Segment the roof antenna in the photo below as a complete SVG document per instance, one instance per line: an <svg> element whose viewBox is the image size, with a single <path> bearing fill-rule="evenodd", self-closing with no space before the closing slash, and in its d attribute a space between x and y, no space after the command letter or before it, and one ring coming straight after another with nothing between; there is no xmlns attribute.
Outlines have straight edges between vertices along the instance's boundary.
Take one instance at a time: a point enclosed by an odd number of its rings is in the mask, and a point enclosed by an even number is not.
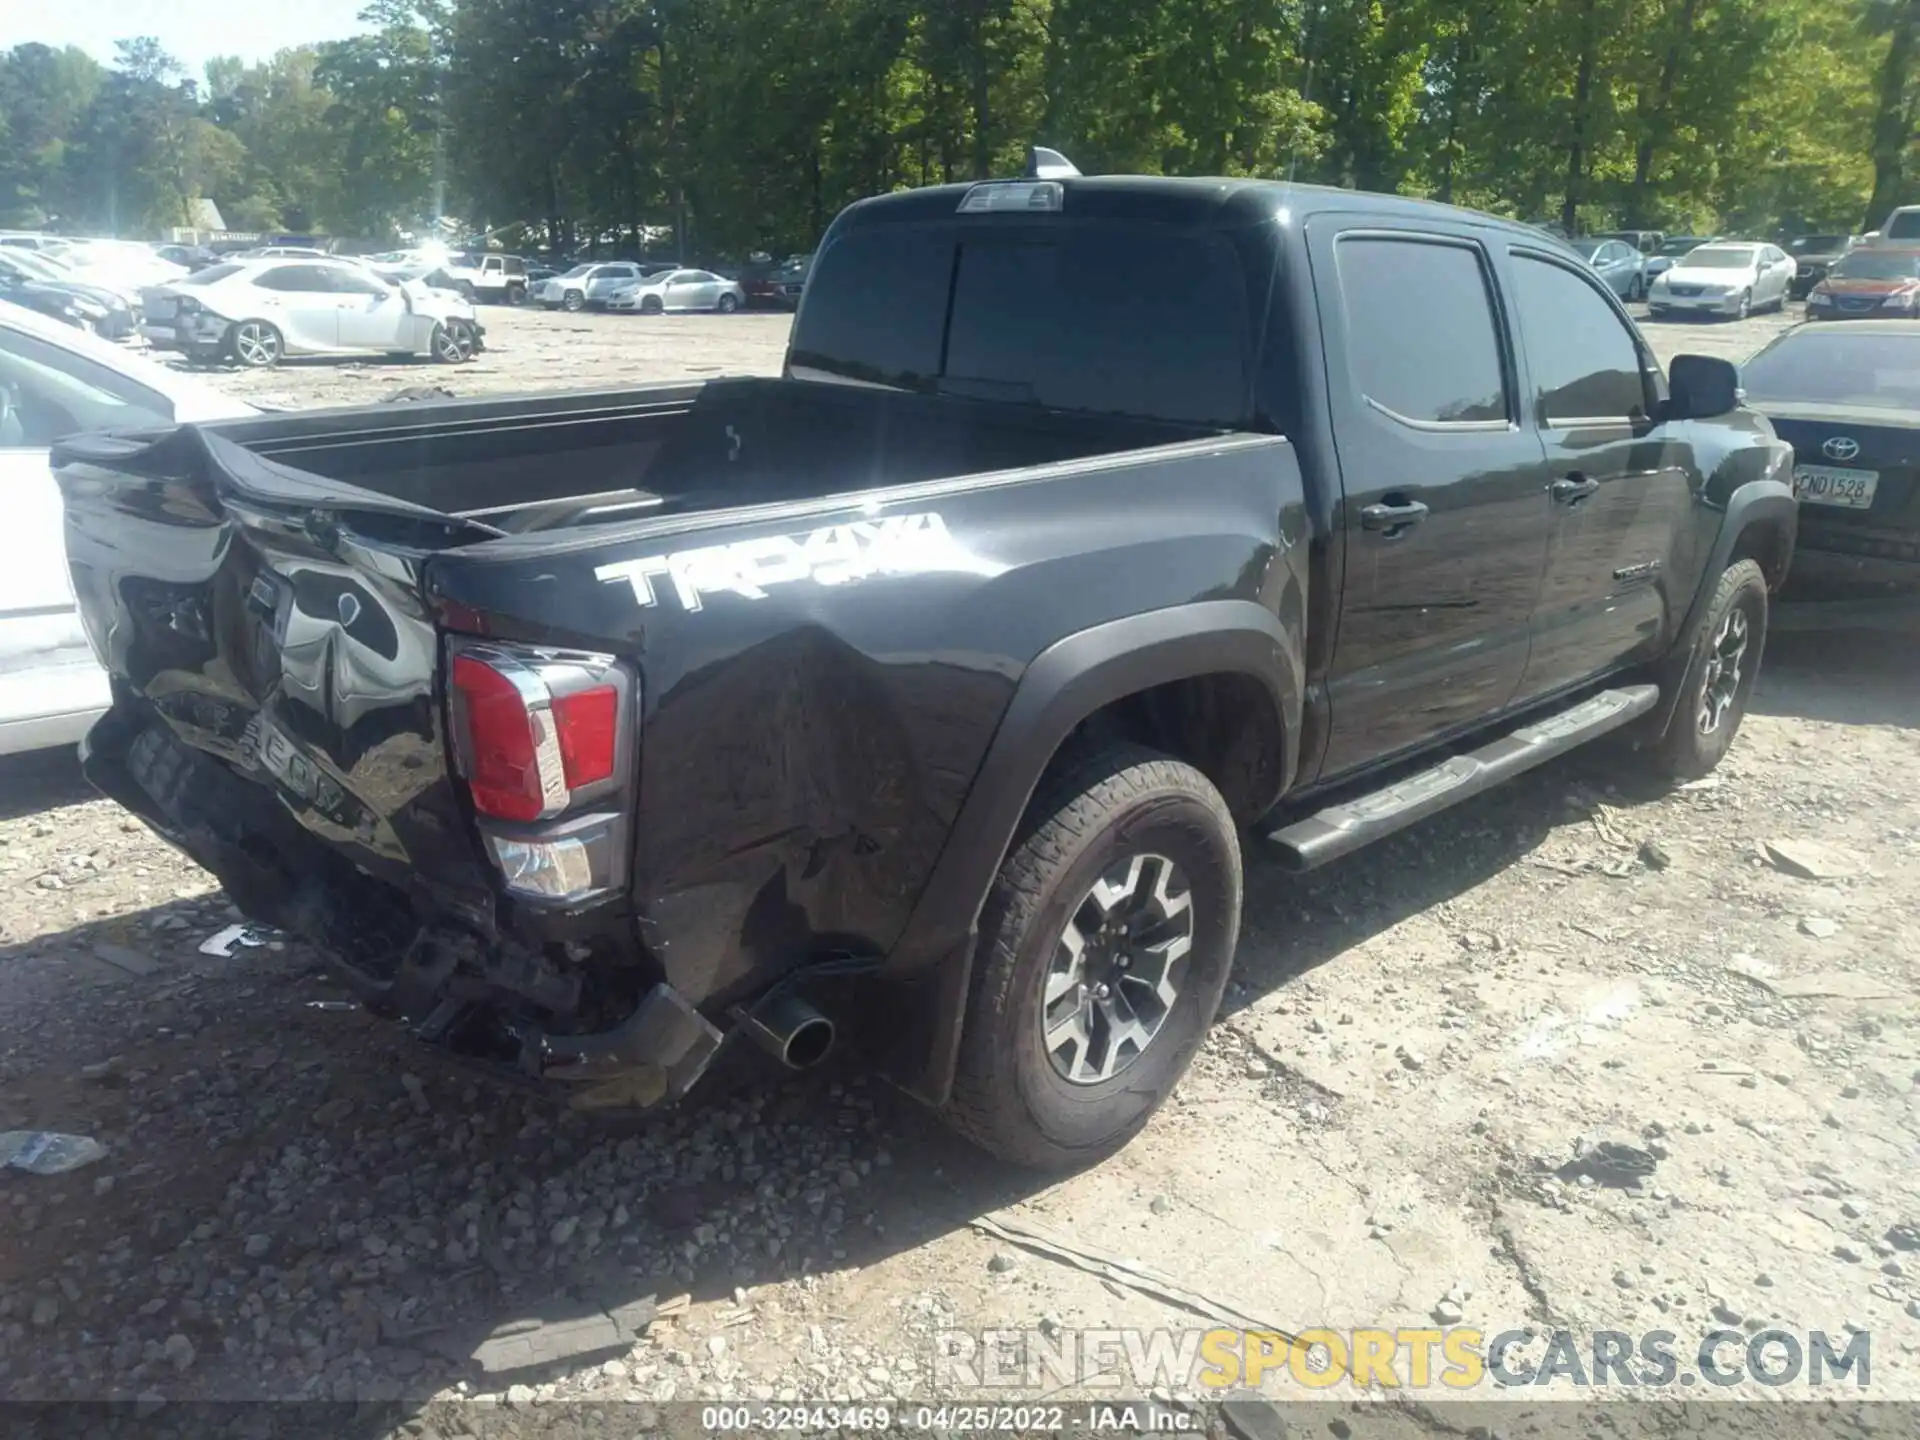
<svg viewBox="0 0 1920 1440"><path fill-rule="evenodd" d="M1030 148L1026 170L1027 177L1035 179L1057 179L1078 176L1082 173L1062 153L1049 148L1035 146Z"/></svg>

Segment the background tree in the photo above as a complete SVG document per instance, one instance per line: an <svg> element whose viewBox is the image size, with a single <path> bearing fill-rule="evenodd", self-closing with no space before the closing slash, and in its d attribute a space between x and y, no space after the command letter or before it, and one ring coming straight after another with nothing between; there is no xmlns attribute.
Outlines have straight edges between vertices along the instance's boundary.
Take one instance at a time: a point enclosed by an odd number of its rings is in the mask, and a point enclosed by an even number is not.
<svg viewBox="0 0 1920 1440"><path fill-rule="evenodd" d="M196 199L212 198L235 227L317 229L373 243L437 232L567 252L652 247L691 258L805 250L846 202L879 190L1013 173L1030 142L1058 146L1089 171L1272 176L1425 195L1575 229L1626 227L1772 234L1779 228L1857 228L1920 193L1914 134L1920 119L1920 0L373 0L360 35L247 64L226 57L190 78L152 40L127 41L112 65L33 43L0 54L0 224L148 234L183 222Z"/></svg>

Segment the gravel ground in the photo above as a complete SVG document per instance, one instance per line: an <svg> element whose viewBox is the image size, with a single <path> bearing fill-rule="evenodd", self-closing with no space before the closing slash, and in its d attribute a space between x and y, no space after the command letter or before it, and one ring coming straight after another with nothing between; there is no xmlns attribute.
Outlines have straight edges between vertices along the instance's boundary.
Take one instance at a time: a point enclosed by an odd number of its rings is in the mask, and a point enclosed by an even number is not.
<svg viewBox="0 0 1920 1440"><path fill-rule="evenodd" d="M269 371L217 371L217 383L230 392L264 404L308 407L376 402L407 386L440 386L462 396L511 391L613 387L653 381L708 378L726 374L778 374L792 318L786 313L745 312L732 315L674 315L658 317L487 306L479 309L488 348L468 364L453 368L424 360L394 361L380 357L296 360Z"/></svg>
<svg viewBox="0 0 1920 1440"><path fill-rule="evenodd" d="M280 938L215 957L197 947L235 918L209 881L110 803L91 798L65 755L0 763L0 1130L45 1128L95 1137L106 1156L64 1176L0 1172L0 1396L425 1400L495 1395L514 1413L551 1399L952 1399L933 1371L936 1329L1203 1325L1186 1309L973 1228L989 1212L1144 1261L1207 1300L1283 1327L1413 1325L1648 1330L1859 1328L1871 1332L1874 1394L1912 1398L1920 1313L1920 1206L1912 1186L1920 1064L1913 916L1920 907L1920 667L1911 635L1776 636L1746 729L1718 776L1673 792L1649 787L1631 755L1595 749L1546 768L1323 872L1296 878L1253 855L1239 971L1223 1017L1177 1098L1131 1148L1094 1172L1044 1183L985 1164L907 1100L842 1069L790 1081L751 1067L722 1077L707 1102L646 1123L592 1121L476 1076L349 1005L309 950ZM373 399L402 383L452 381L461 393L778 369L785 316L651 320L491 311L489 355L463 370L333 363L222 378L238 392L300 405ZM1746 354L1786 321L1767 316L1739 325L1650 325L1658 349ZM580 1351L509 1375L474 1360L489 1331L519 1321L524 1342ZM1598 1141L1635 1146L1653 1173L1626 1178L1592 1162ZM649 1325L640 1301L687 1295Z"/></svg>

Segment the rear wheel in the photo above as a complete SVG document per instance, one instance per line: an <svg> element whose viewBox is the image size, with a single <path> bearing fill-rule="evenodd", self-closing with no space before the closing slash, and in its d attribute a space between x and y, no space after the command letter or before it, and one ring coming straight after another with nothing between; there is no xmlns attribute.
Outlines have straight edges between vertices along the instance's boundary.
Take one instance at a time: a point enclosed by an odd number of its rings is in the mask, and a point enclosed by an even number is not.
<svg viewBox="0 0 1920 1440"><path fill-rule="evenodd" d="M278 363L284 352L284 343L280 332L270 323L257 320L237 322L229 333L227 348L237 363L250 368L270 368Z"/></svg>
<svg viewBox="0 0 1920 1440"><path fill-rule="evenodd" d="M1182 1077L1216 1013L1237 941L1243 881L1236 827L1218 790L1193 767L1141 747L1116 744L1060 769L1041 789L986 901L953 1093L942 1115L960 1133L1004 1160L1040 1169L1090 1164L1122 1146L1140 1130Z"/></svg>
<svg viewBox="0 0 1920 1440"><path fill-rule="evenodd" d="M1768 621L1768 593L1764 575L1757 561L1741 560L1728 567L1718 581L1699 640L1676 684L1679 698L1667 730L1650 748L1656 767L1668 777L1684 780L1698 779L1714 769L1727 752L1742 721L1760 665Z"/></svg>
<svg viewBox="0 0 1920 1440"><path fill-rule="evenodd" d="M732 314L738 309L738 300L732 294L722 294L719 298L717 304L718 312L722 314Z"/></svg>

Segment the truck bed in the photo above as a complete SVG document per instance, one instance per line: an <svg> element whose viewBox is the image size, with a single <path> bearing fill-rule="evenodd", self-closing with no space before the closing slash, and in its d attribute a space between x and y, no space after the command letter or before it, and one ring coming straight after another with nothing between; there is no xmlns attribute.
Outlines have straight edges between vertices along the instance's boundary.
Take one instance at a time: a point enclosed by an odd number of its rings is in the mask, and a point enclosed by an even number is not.
<svg viewBox="0 0 1920 1440"><path fill-rule="evenodd" d="M259 460L341 485L511 533L792 501L1091 457L1191 438L1205 431L1163 422L1058 413L1017 406L846 385L752 377L630 390L474 400L271 416L199 428ZM209 448L217 466L244 490L253 476L244 458L218 444Z"/></svg>

